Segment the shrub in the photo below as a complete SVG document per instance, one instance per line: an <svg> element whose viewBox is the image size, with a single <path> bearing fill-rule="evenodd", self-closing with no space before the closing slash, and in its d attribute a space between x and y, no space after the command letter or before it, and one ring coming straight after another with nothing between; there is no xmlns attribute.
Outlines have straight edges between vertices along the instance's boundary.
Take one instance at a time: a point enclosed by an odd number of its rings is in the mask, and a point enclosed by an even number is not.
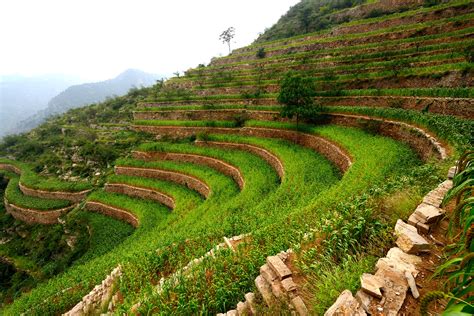
<svg viewBox="0 0 474 316"><path fill-rule="evenodd" d="M256 54L256 57L260 59L262 59L266 57L266 54L265 49L266 48L263 47L259 48Z"/></svg>
<svg viewBox="0 0 474 316"><path fill-rule="evenodd" d="M299 118L309 118L314 116L318 110L315 105L314 100L314 94L315 88L313 82L310 78L305 77L293 72L288 72L283 79L281 83L280 92L277 98L278 102L284 105L281 111L281 116L290 118L296 117L296 123L298 128Z"/></svg>

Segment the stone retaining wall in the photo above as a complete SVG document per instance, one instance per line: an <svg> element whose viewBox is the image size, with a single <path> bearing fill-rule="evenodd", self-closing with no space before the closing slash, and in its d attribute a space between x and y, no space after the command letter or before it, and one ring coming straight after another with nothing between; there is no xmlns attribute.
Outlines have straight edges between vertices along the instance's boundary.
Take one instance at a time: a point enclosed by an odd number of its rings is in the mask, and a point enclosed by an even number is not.
<svg viewBox="0 0 474 316"><path fill-rule="evenodd" d="M334 97L315 97L316 102L326 106L351 106L358 107L362 106L367 107L397 108L420 111L425 110L431 113L446 115L451 115L468 119L474 117L474 100L469 98L426 97L398 96L338 96ZM279 106L278 102L273 98L263 98L261 99L233 99L213 101L213 104L226 105L240 105ZM140 104L140 107L147 108L157 107L169 109L180 113L179 106L185 106L200 105L209 101L197 100L191 100L187 101L181 101L146 103ZM133 117L137 120L156 119L162 118L172 120L174 115L169 113L155 114L156 112L147 113L141 112L135 112ZM188 114L189 119L194 119L194 114Z"/></svg>
<svg viewBox="0 0 474 316"><path fill-rule="evenodd" d="M7 212L12 215L15 219L31 224L39 224L50 225L58 223L58 218L63 215L67 213L75 207L75 205L60 209L42 211L42 210L29 209L17 206L11 203L5 198L4 200L4 204Z"/></svg>
<svg viewBox="0 0 474 316"><path fill-rule="evenodd" d="M136 130L171 137L188 137L196 134L203 133L234 134L257 137L270 138L279 138L287 140L312 149L320 153L337 166L341 172L346 172L352 163L350 156L335 144L321 137L310 134L301 133L296 131L279 129L246 127L242 128L195 127L163 126L151 126L135 125L132 127Z"/></svg>
<svg viewBox="0 0 474 316"><path fill-rule="evenodd" d="M412 125L402 122L367 116L332 113L322 115L319 119L319 123L340 125L361 128L407 143L414 149L423 160L427 160L433 156L443 159L447 158L447 149L436 139L431 135L422 129ZM278 112L274 111L260 111L240 109L227 109L225 110L202 110L176 111L171 114L173 120L182 120L189 119L190 115L194 120L230 120L237 115L241 115L254 120L262 120L287 122L288 120L280 117ZM154 112L149 116L155 119L167 119L167 114L163 115L159 110L158 112ZM143 115L144 118L148 116Z"/></svg>
<svg viewBox="0 0 474 316"><path fill-rule="evenodd" d="M98 285L77 304L69 311L63 314L63 316L73 316L92 315L99 314L103 311L109 309L109 305L112 298L113 299L114 290L122 274L122 269L120 265L119 265L104 279L100 285Z"/></svg>
<svg viewBox="0 0 474 316"><path fill-rule="evenodd" d="M139 219L133 214L125 210L108 205L98 202L93 201L89 201L85 203L85 207L88 211L92 211L100 213L104 215L118 219L127 222L136 228L139 226Z"/></svg>
<svg viewBox="0 0 474 316"><path fill-rule="evenodd" d="M325 316L351 315L398 315L404 303L408 290L416 300L420 296L415 279L420 270L419 266L423 263L423 257L418 255L430 250L431 245L427 237L432 226L436 225L444 215L444 211L440 207L443 199L448 190L452 187L452 181L448 179L426 195L423 200L410 217L407 224L399 218L395 226L394 233L397 238L396 243L397 247L391 248L385 257L379 259L376 265L376 271L374 275L365 273L360 277L361 288L354 297L349 290L344 290L334 304L326 311Z"/></svg>
<svg viewBox="0 0 474 316"><path fill-rule="evenodd" d="M0 169L4 170L20 175L21 173L21 169L11 164L8 164L0 163Z"/></svg>
<svg viewBox="0 0 474 316"><path fill-rule="evenodd" d="M412 125L402 122L388 120L365 116L332 113L325 116L324 121L326 123L361 128L404 142L411 146L425 162L433 156L441 159L447 158L447 149L434 137L422 129Z"/></svg>
<svg viewBox="0 0 474 316"><path fill-rule="evenodd" d="M467 98L443 98L421 97L395 96L341 96L339 97L317 97L316 100L325 106L353 106L376 107L399 108L409 110L414 110L421 111L426 109L428 112L445 115L451 115L466 119L474 117L474 100Z"/></svg>
<svg viewBox="0 0 474 316"><path fill-rule="evenodd" d="M196 140L195 143L202 146L211 146L219 148L237 149L246 151L256 155L263 159L274 168L281 180L284 175L284 168L282 163L277 156L271 153L267 150L254 145L242 143L219 142L215 141L202 141Z"/></svg>
<svg viewBox="0 0 474 316"><path fill-rule="evenodd" d="M47 199L58 199L67 200L72 202L77 203L83 200L91 190L86 190L79 192L54 191L48 191L33 189L29 188L20 182L19 187L23 194L28 196L32 196Z"/></svg>
<svg viewBox="0 0 474 316"><path fill-rule="evenodd" d="M167 152L153 152L133 151L132 154L135 159L140 159L149 161L152 160L164 160L186 162L207 166L216 170L232 178L237 184L241 190L245 187L245 182L243 176L238 168L218 159L206 156L194 154L175 153Z"/></svg>
<svg viewBox="0 0 474 316"><path fill-rule="evenodd" d="M418 88L430 88L438 86L450 88L460 88L464 86L472 86L474 81L470 76L465 74L462 70L454 70L444 73L440 73L441 78L434 78L424 74L399 77L392 75L387 75L376 77L363 77L362 74L360 79L339 80L331 81L321 81L322 86L331 86L335 84L339 85L345 90L385 89L407 89L415 87ZM236 95L246 93L252 93L256 90L254 84L239 86L224 86L220 87L206 86L202 89L194 89L193 92L198 96L231 95ZM266 84L264 81L262 88L267 93L276 93L280 91L280 84L270 83ZM326 88L323 90L328 90L331 88Z"/></svg>
<svg viewBox="0 0 474 316"><path fill-rule="evenodd" d="M193 176L187 175L182 173L165 170L163 170L156 168L143 168L120 166L115 166L115 173L118 175L122 175L161 179L162 180L174 182L185 186L200 193L203 197L207 198L211 192L209 186L199 179Z"/></svg>
<svg viewBox="0 0 474 316"><path fill-rule="evenodd" d="M165 194L154 189L142 187L134 186L128 184L120 183L107 183L105 186L105 191L110 192L127 195L128 196L151 200L156 201L172 209L176 208L175 207L175 202L172 197Z"/></svg>

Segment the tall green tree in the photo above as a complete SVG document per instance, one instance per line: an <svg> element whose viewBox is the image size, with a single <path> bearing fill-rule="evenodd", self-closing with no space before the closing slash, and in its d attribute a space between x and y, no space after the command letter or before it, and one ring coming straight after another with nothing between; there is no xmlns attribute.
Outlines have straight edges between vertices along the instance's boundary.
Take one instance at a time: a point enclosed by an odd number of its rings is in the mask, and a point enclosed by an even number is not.
<svg viewBox="0 0 474 316"><path fill-rule="evenodd" d="M282 80L281 82L280 91L277 100L280 104L284 105L281 111L280 115L291 119L296 116L297 129L300 119L309 119L314 117L320 109L319 105L316 104L314 100L315 91L315 87L311 78L301 76L301 75L295 72L288 72Z"/></svg>

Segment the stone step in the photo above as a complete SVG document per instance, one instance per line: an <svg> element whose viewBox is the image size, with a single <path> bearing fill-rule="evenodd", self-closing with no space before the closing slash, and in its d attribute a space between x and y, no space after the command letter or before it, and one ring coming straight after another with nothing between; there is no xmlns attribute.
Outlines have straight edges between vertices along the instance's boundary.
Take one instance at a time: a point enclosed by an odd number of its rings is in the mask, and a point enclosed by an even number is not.
<svg viewBox="0 0 474 316"><path fill-rule="evenodd" d="M267 306L271 306L275 304L275 298L272 292L272 289L270 284L260 275L255 279L255 284L259 292Z"/></svg>
<svg viewBox="0 0 474 316"><path fill-rule="evenodd" d="M423 237L418 234L416 227L408 224L399 219L396 224L395 229L395 234L399 237L396 241L397 246L406 253L411 254L415 254L420 252L429 250L430 245Z"/></svg>
<svg viewBox="0 0 474 316"><path fill-rule="evenodd" d="M291 271L282 260L279 256L271 256L267 257L267 263L270 268L275 272L279 279L280 280L282 280L292 275Z"/></svg>

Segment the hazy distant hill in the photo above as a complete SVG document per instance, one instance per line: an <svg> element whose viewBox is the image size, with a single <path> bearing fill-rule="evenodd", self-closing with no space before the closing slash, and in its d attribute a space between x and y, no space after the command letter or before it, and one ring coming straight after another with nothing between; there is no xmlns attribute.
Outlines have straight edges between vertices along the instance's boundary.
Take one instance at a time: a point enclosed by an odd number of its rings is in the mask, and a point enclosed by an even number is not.
<svg viewBox="0 0 474 316"><path fill-rule="evenodd" d="M82 84L71 86L51 99L48 103L46 108L31 116L16 126L12 131L15 133L27 131L39 125L48 117L63 113L70 109L80 107L85 105L104 101L107 97L123 95L127 93L132 87L146 87L154 84L157 79L161 79L162 76L148 73L134 69L129 69L120 74L115 78L99 82Z"/></svg>
<svg viewBox="0 0 474 316"><path fill-rule="evenodd" d="M48 101L53 97L69 86L80 82L78 78L68 77L61 75L45 75L41 76L30 77L16 76L4 76L0 77L0 138L9 130L15 127L17 123L40 110L46 108Z"/></svg>

